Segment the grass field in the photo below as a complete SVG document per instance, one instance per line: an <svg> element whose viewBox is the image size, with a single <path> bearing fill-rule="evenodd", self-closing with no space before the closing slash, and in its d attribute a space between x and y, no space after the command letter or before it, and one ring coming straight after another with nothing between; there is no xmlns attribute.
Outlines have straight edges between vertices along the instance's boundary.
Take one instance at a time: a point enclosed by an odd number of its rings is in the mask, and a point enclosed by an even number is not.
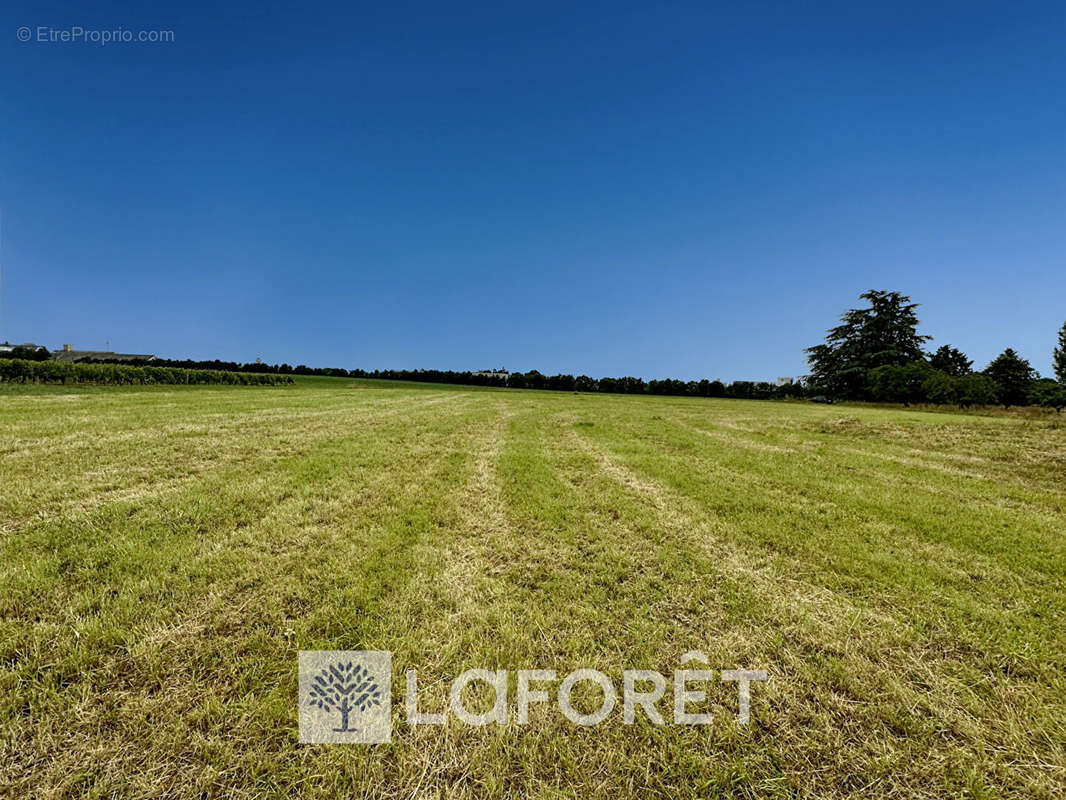
<svg viewBox="0 0 1066 800"><path fill-rule="evenodd" d="M289 387L11 388L0 390L0 610L0 796L253 797L302 794L308 797L1063 797L1066 787L1066 422L795 404L501 391L318 379ZM713 667L766 669L771 679L753 689L751 725L736 723L736 688L711 686L711 727L623 725L619 710L595 728L573 727L552 703L533 707L531 725L408 727L403 724L403 669L418 668L426 706L440 706L446 682L468 668L602 669L620 686L625 667L672 672L691 648L705 651ZM296 744L297 651L303 649L393 650L394 735L391 746L309 746Z"/></svg>

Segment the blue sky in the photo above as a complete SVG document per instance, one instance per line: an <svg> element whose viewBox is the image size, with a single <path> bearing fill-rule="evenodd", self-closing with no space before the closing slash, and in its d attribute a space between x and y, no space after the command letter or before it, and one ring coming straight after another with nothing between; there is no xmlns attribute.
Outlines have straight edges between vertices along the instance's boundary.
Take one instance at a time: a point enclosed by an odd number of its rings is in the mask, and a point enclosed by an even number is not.
<svg viewBox="0 0 1066 800"><path fill-rule="evenodd" d="M0 139L3 286L0 338L183 356L371 368L513 369L651 377L762 379L805 373L803 353L866 288L902 290L922 304L923 332L964 349L980 366L1011 345L1047 375L1056 333L1066 318L1066 18L1061 3L887 3L321 4L201 3L14 3L0 32L2 132ZM172 44L18 42L17 28L174 30Z"/></svg>

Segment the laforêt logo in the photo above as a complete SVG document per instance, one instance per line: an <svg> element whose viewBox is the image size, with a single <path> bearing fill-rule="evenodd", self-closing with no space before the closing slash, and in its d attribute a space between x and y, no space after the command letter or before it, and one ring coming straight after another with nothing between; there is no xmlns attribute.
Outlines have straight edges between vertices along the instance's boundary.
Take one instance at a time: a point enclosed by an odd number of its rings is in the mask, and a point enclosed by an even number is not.
<svg viewBox="0 0 1066 800"><path fill-rule="evenodd" d="M299 651L299 742L304 743L382 743L391 741L391 653L383 651Z"/></svg>
<svg viewBox="0 0 1066 800"><path fill-rule="evenodd" d="M612 716L619 699L618 687L607 674L594 669L576 669L561 678L554 669L518 669L515 675L514 704L510 703L508 671L475 668L464 671L451 682L446 706L437 710L424 709L419 698L418 670L410 669L405 672L405 721L408 726L446 725L450 716L467 725L507 724L513 720L519 725L530 725L530 706L551 701L548 685L555 684L559 714L577 726L597 726ZM299 742L304 743L386 743L391 741L392 716L391 680L392 654L387 651L299 651ZM769 680L766 670L692 668L709 661L705 653L692 649L681 656L679 669L672 670L672 691L668 692L668 677L649 669L627 669L622 672L621 723L632 726L642 715L651 725L711 725L714 719L706 704L729 702L729 687L733 687L737 724L748 725L751 719L751 686ZM469 709L463 699L464 688L479 683L489 687L496 698L490 711ZM573 706L572 693L582 682L596 686L602 696L598 708L584 713ZM672 714L663 715L666 706L672 706Z"/></svg>

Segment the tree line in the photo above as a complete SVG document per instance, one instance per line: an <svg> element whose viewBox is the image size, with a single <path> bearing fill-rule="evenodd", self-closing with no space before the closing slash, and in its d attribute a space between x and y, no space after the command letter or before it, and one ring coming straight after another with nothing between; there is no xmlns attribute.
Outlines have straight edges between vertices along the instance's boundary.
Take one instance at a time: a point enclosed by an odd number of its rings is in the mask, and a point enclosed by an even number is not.
<svg viewBox="0 0 1066 800"><path fill-rule="evenodd" d="M50 362L47 349L15 348L17 360L0 367L0 381L90 381L120 383L291 383L294 375L358 378L543 390L746 399L779 399L808 398L818 401L858 401L953 404L964 408L981 405L1038 405L1060 411L1066 406L1066 323L1061 327L1053 354L1053 366L1057 379L1040 377L1030 364L1009 346L980 372L973 369L973 361L957 348L946 344L929 353L925 348L931 337L918 333L917 304L899 292L871 290L859 296L868 305L844 312L839 325L829 330L824 343L805 349L812 373L794 381L778 383L750 381L643 379L631 376L595 378L568 374L545 375L536 370L512 373L438 370L364 370L300 365L164 359L145 361L80 361L73 365ZM119 367L118 372L94 371L92 367ZM228 377L216 380L209 375L222 373ZM126 373L122 369L156 371ZM250 379L248 375L277 380ZM63 372L75 367L87 370Z"/></svg>
<svg viewBox="0 0 1066 800"><path fill-rule="evenodd" d="M150 364L190 369L222 370L243 373L359 378L506 388L566 391L748 399L776 399L805 397L809 391L801 380L779 384L770 382L736 381L728 384L718 380L683 381L676 379L648 380L631 376L594 378L586 375L559 374L545 375L535 369L527 372L495 373L425 369L405 370L380 370L348 369L337 367L310 367L303 365L225 362L217 360L207 361L156 359L149 361L125 361L121 363L144 365Z"/></svg>
<svg viewBox="0 0 1066 800"><path fill-rule="evenodd" d="M107 363L68 363L19 359L0 359L0 382L17 383L85 383L123 385L175 384L277 385L294 382L292 377L270 374L252 374L206 369L183 369L165 366L137 366Z"/></svg>
<svg viewBox="0 0 1066 800"><path fill-rule="evenodd" d="M737 381L727 384L719 380L686 381L675 379L660 379L646 380L633 376L593 378L589 376L567 374L545 375L536 370L509 373L504 377L465 372L430 370L377 370L373 371L353 370L350 376L380 379L503 387L517 389L530 389L579 392L747 399L779 399L806 396L804 384L797 382L787 382L780 385L771 382Z"/></svg>
<svg viewBox="0 0 1066 800"><path fill-rule="evenodd" d="M973 362L960 349L946 344L930 353L925 348L931 337L918 333L917 304L901 293L871 290L859 296L869 304L843 313L840 325L828 330L825 342L806 349L812 373L808 381L809 391L832 398L881 402L953 404L963 407L997 404L1005 406L1039 405L1061 411L1066 405L1066 322L1058 333L1058 346L1053 349L1053 364L1057 379L1043 378L1012 348L1008 347L981 371L973 370Z"/></svg>

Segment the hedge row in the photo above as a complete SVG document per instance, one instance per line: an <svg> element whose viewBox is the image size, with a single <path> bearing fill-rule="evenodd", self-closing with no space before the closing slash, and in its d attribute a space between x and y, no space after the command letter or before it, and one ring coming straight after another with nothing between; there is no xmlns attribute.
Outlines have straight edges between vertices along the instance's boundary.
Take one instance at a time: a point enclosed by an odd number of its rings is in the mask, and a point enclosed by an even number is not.
<svg viewBox="0 0 1066 800"><path fill-rule="evenodd" d="M292 377L284 375L247 373L210 370L197 370L152 366L133 366L114 364L74 363L4 359L0 359L0 382L25 383L87 383L125 385L138 384L218 384L241 385L272 385L293 383Z"/></svg>

